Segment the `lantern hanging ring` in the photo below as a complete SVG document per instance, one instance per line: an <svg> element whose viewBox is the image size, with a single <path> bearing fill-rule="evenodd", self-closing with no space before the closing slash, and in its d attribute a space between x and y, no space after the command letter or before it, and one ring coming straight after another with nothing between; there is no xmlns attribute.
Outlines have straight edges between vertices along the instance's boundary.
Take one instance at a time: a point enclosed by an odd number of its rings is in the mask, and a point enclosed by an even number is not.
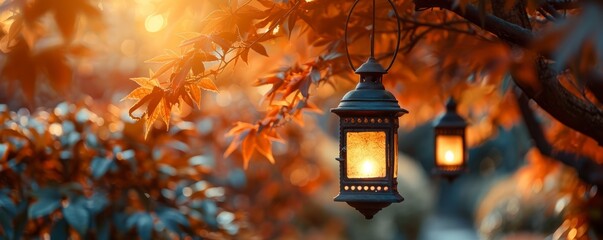
<svg viewBox="0 0 603 240"><path fill-rule="evenodd" d="M394 4L391 0L387 0L391 7L396 17L397 27L397 39L396 46L391 62L385 70L388 71L393 65L397 56L400 44L401 38L401 25L399 20L400 18L398 13ZM354 9L360 0L356 0L353 4L348 14L344 30L344 42L346 54L347 59L350 66L353 71L357 71L353 64L350 55L348 47L348 27L350 19ZM377 0L373 0L373 7L371 37L370 36L371 42L371 53L370 58L374 58L374 50L375 26L376 6L375 1Z"/></svg>

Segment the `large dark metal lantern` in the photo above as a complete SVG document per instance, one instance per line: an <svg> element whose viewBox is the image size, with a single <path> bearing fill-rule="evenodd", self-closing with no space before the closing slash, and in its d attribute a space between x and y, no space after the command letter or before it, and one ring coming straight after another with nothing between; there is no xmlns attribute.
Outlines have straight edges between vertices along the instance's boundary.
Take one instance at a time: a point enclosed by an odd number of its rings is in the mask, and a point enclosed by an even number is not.
<svg viewBox="0 0 603 240"><path fill-rule="evenodd" d="M355 89L345 95L337 108L330 110L340 117L340 155L337 159L340 163L340 194L333 200L345 202L359 211L369 220L379 211L394 202L401 202L404 198L397 192L397 184L398 118L409 111L400 108L396 99L390 92L384 89L382 78L386 71L373 57L366 62L355 71L360 75L360 81Z"/></svg>
<svg viewBox="0 0 603 240"><path fill-rule="evenodd" d="M395 97L385 89L382 83L382 78L392 66L396 57L399 46L400 36L400 22L396 20L398 29L398 41L391 62L386 69L374 59L375 9L375 0L373 0L373 16L371 40L371 54L368 60L356 70L349 56L347 37L348 33L347 28L352 13L359 0L355 0L347 17L344 40L348 60L352 69L360 76L360 80L355 89L345 95L337 108L330 110L340 117L340 153L337 159L340 164L340 193L333 200L347 203L362 213L366 219L371 219L377 212L395 202L400 202L404 200L397 190L398 118L409 111L400 108ZM400 19L392 0L387 0L395 13L396 19Z"/></svg>
<svg viewBox="0 0 603 240"><path fill-rule="evenodd" d="M435 133L435 167L434 172L451 180L455 178L465 170L466 162L466 150L465 131L467 124L465 120L456 112L457 105L453 98L449 98L446 104L446 112L441 115L434 121Z"/></svg>
<svg viewBox="0 0 603 240"><path fill-rule="evenodd" d="M393 65L400 46L400 21L396 21L398 25L398 41L391 61L386 70L375 59L375 40L375 0L373 0L373 16L371 40L371 57L357 69L354 68L348 49L348 24L353 11L360 0L356 0L351 8L346 21L344 38L345 48L350 66L360 77L360 81L355 89L345 94L338 107L330 110L339 116L339 170L339 195L335 196L335 201L347 203L362 213L367 219L371 219L377 212L395 202L401 202L405 199L398 193L398 118L408 112L400 107L395 97L383 87L382 78ZM400 19L392 0L387 0L393 9L396 19Z"/></svg>

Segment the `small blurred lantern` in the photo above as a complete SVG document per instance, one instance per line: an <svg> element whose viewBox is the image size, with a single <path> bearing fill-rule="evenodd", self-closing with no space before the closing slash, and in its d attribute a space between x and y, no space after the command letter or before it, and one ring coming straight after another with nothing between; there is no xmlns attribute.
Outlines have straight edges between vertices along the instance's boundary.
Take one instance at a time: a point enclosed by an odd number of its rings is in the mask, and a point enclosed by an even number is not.
<svg viewBox="0 0 603 240"><path fill-rule="evenodd" d="M465 170L466 162L466 156L465 131L467 124L465 120L456 112L457 105L453 98L449 98L446 104L446 112L439 116L434 122L435 132L435 163L436 169L433 169L435 173L452 180Z"/></svg>
<svg viewBox="0 0 603 240"><path fill-rule="evenodd" d="M390 92L384 89L381 78L386 71L373 57L359 67L356 73L360 75L360 81L356 88L345 95L337 108L330 110L340 117L340 157L336 160L340 161L340 194L333 200L345 202L359 211L368 219L372 218L374 214L394 202L400 202L404 200L397 190L398 117L406 113L405 109L400 108L396 99Z"/></svg>

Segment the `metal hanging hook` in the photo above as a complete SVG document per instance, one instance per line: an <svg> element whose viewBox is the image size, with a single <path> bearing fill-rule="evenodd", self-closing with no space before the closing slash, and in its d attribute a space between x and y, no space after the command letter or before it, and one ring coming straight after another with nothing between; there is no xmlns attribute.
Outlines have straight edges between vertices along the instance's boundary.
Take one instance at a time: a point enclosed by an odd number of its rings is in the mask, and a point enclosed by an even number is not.
<svg viewBox="0 0 603 240"><path fill-rule="evenodd" d="M401 25L399 20L400 18L395 6L392 0L387 0L391 7L396 17L397 27L397 38L396 47L391 61L386 70L387 72L392 67L395 60L397 56L400 44L401 38ZM348 27L351 16L355 7L356 7L360 0L356 0L349 11L346 21L344 32L344 43L346 54L347 59L349 64L353 71L357 71L356 70L350 57L348 45ZM371 58L374 58L374 43L376 23L375 21L376 15L376 7L375 0L373 0L373 8L371 36Z"/></svg>

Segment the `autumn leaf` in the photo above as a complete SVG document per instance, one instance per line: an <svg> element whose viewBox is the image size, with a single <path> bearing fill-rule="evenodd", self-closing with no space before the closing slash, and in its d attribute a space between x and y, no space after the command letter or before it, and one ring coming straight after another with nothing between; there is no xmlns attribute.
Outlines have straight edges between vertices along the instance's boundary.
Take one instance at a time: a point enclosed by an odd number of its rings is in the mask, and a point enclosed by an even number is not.
<svg viewBox="0 0 603 240"><path fill-rule="evenodd" d="M265 48L262 44L257 43L252 45L251 44L251 49L260 54L267 57L268 56L267 52Z"/></svg>
<svg viewBox="0 0 603 240"><path fill-rule="evenodd" d="M243 135L244 135L256 127L252 124L244 122L237 122L233 128L228 131L225 135L228 137L233 137L233 139L223 155L225 158L232 154L241 143Z"/></svg>
<svg viewBox="0 0 603 240"><path fill-rule="evenodd" d="M198 85L194 85L190 84L188 87L190 96L199 109L201 106L201 91Z"/></svg>
<svg viewBox="0 0 603 240"><path fill-rule="evenodd" d="M179 60L172 60L162 65L155 73L152 77L153 78L157 78L173 68L174 67L179 63Z"/></svg>
<svg viewBox="0 0 603 240"><path fill-rule="evenodd" d="M256 137L257 139L256 147L258 152L264 156L273 164L276 162L272 153L272 144L269 139L265 134L260 134Z"/></svg>
<svg viewBox="0 0 603 240"><path fill-rule="evenodd" d="M160 63L167 62L179 59L180 57L181 56L170 54L164 54L152 58L145 61L145 63Z"/></svg>
<svg viewBox="0 0 603 240"><path fill-rule="evenodd" d="M145 88L151 89L154 87L159 87L159 83L158 83L157 79L148 78L142 77L138 78L133 78L129 79L137 83L140 87ZM151 70L150 75L150 76L154 75L154 74Z"/></svg>
<svg viewBox="0 0 603 240"><path fill-rule="evenodd" d="M7 38L6 44L6 48L10 48L10 47L14 40L15 41L18 35L20 34L23 27L23 18L21 17L16 17L10 27L7 35L8 36L4 36Z"/></svg>
<svg viewBox="0 0 603 240"><path fill-rule="evenodd" d="M154 123L159 117L163 117L164 111L164 99L160 96L155 96L154 98L150 99L145 116L145 127L144 134L145 140L148 136L148 134Z"/></svg>
<svg viewBox="0 0 603 240"><path fill-rule="evenodd" d="M244 168L247 169L249 161L253 153L256 146L256 131L257 130L253 129L248 132L248 133L243 141L242 146L242 152L244 164Z"/></svg>
<svg viewBox="0 0 603 240"><path fill-rule="evenodd" d="M195 56L191 59L192 63L192 70L194 75L196 75L201 74L205 72L205 66L203 63L203 58L201 54L195 54Z"/></svg>
<svg viewBox="0 0 603 240"><path fill-rule="evenodd" d="M137 88L131 92L126 96L119 101L123 101L129 99L139 100L148 95L152 92L152 90L151 88L139 87Z"/></svg>
<svg viewBox="0 0 603 240"><path fill-rule="evenodd" d="M248 59L249 49L247 48L244 49L240 51L240 56L242 60L246 63L248 63Z"/></svg>
<svg viewBox="0 0 603 240"><path fill-rule="evenodd" d="M209 91L218 92L218 89L214 82L211 79L207 78L201 78L198 83L197 81L197 86L202 89Z"/></svg>

